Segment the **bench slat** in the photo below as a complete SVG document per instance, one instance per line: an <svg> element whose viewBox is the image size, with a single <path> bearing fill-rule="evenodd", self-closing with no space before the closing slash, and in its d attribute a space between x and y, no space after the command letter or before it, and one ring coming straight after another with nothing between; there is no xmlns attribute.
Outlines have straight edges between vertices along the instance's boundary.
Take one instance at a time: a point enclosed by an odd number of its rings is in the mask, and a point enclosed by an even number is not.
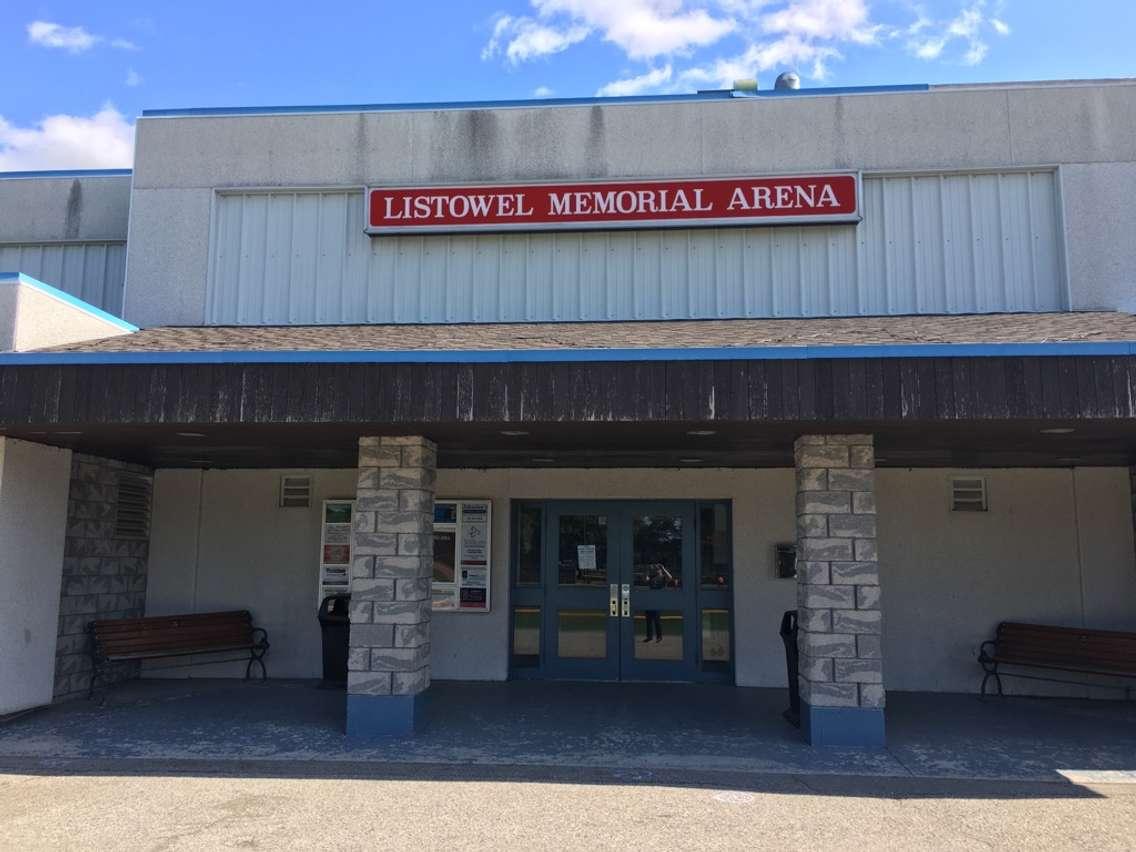
<svg viewBox="0 0 1136 852"><path fill-rule="evenodd" d="M232 650L248 650L256 647L251 616L247 610L94 621L89 625L98 654L107 659L119 660L174 656Z"/></svg>
<svg viewBox="0 0 1136 852"><path fill-rule="evenodd" d="M1136 676L1136 633L1028 624L1013 622L1002 622L997 628L994 651L989 660L997 663L1105 675Z"/></svg>

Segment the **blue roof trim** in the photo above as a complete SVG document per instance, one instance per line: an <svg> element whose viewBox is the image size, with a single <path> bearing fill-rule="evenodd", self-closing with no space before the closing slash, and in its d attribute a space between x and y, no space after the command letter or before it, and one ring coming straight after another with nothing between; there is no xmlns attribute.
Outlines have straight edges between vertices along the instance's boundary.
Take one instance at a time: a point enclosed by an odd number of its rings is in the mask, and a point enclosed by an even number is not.
<svg viewBox="0 0 1136 852"><path fill-rule="evenodd" d="M926 344L679 348L512 350L438 350L250 351L142 352L46 352L0 353L0 365L68 365L247 364L331 363L346 364L465 364L621 362L752 360L800 360L878 358L1111 356L1136 354L1136 341L1093 342L960 344Z"/></svg>
<svg viewBox="0 0 1136 852"><path fill-rule="evenodd" d="M129 332L135 332L140 331L138 327L95 306L57 288L22 273L0 271L0 285L6 284L21 284L39 291L103 321Z"/></svg>
<svg viewBox="0 0 1136 852"><path fill-rule="evenodd" d="M904 84L905 85L818 88L792 90L761 90L741 93L730 90L717 90L685 94L608 97L591 97L440 102L421 102L370 104L295 105L230 107L207 107L142 110L141 117L239 116L325 113L427 111L440 110L568 107L602 105L700 102L769 97L807 97L930 91L928 84Z"/></svg>
<svg viewBox="0 0 1136 852"><path fill-rule="evenodd" d="M75 169L71 170L14 171L8 172L0 171L0 179L66 178L71 177L105 177L128 176L132 174L132 169Z"/></svg>

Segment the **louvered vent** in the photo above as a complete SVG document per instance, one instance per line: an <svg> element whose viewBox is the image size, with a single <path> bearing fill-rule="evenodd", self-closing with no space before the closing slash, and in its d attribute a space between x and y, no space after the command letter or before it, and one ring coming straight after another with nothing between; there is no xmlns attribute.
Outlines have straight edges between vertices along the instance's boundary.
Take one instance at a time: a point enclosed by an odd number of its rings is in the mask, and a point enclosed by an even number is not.
<svg viewBox="0 0 1136 852"><path fill-rule="evenodd" d="M282 476L280 483L280 508L305 508L310 506L311 494L311 476Z"/></svg>
<svg viewBox="0 0 1136 852"><path fill-rule="evenodd" d="M147 539L149 534L151 482L147 477L124 474L118 477L115 525L115 537L119 539Z"/></svg>
<svg viewBox="0 0 1136 852"><path fill-rule="evenodd" d="M960 477L951 479L952 503L952 511L981 512L988 510L988 498L986 480L980 477L970 478Z"/></svg>

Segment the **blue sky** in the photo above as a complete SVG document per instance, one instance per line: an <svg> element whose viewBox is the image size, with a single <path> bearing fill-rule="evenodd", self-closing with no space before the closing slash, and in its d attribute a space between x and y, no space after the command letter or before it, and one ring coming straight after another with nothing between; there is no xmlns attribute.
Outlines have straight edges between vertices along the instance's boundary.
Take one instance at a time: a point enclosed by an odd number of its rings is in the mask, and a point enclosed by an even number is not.
<svg viewBox="0 0 1136 852"><path fill-rule="evenodd" d="M435 0L431 2L240 2L33 2L10 0L0 6L0 43L6 71L0 97L0 170L129 166L134 118L144 108L199 106L431 101L678 92L727 86L738 76L756 76L766 88L781 69L797 69L805 86L1134 76L1136 72L1132 38L1136 23L1136 4L1129 0L753 0Z"/></svg>

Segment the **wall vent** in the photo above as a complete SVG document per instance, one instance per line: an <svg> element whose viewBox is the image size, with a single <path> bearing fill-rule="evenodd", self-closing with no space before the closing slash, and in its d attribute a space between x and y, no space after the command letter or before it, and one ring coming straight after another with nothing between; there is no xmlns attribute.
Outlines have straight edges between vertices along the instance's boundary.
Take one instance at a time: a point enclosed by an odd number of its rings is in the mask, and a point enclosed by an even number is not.
<svg viewBox="0 0 1136 852"><path fill-rule="evenodd" d="M951 511L983 512L988 510L988 497L986 480L981 477L956 477L951 479Z"/></svg>
<svg viewBox="0 0 1136 852"><path fill-rule="evenodd" d="M305 508L310 506L311 496L311 476L291 476L287 475L281 477L280 486L279 507L284 508Z"/></svg>
<svg viewBox="0 0 1136 852"><path fill-rule="evenodd" d="M118 477L117 488L115 526L115 539L149 539L151 483L149 478L136 475L122 474Z"/></svg>

